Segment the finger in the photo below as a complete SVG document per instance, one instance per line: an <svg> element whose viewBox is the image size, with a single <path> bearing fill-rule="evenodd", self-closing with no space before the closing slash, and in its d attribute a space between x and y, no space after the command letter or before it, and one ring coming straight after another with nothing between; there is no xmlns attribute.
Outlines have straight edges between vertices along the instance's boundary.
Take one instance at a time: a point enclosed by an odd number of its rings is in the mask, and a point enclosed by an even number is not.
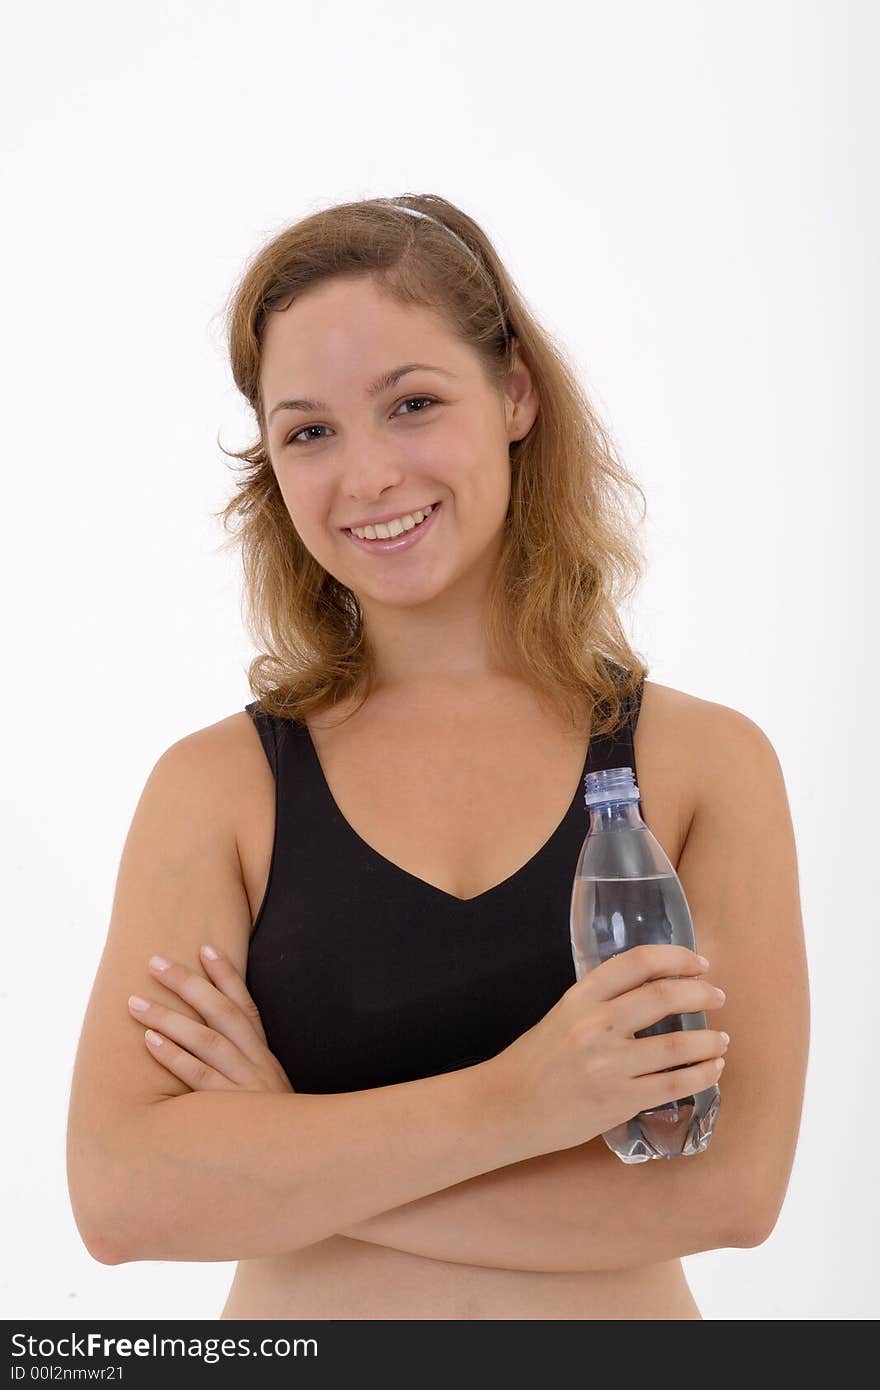
<svg viewBox="0 0 880 1390"><path fill-rule="evenodd" d="M695 1014L718 1008L723 1001L708 980L691 978L659 978L640 986L608 1003L608 1013L616 1030L629 1037L638 1031L652 1026L673 1015L684 1014Z"/></svg>
<svg viewBox="0 0 880 1390"><path fill-rule="evenodd" d="M239 1007L263 1044L268 1045L259 1011L246 986L245 980L229 958L212 946L205 945L200 948L200 959L211 979L219 989Z"/></svg>
<svg viewBox="0 0 880 1390"><path fill-rule="evenodd" d="M229 1081L203 1062L193 1057L175 1043L153 1030L147 1029L144 1036L146 1045L151 1053L163 1066L187 1085L194 1091L220 1091L236 1089Z"/></svg>
<svg viewBox="0 0 880 1390"><path fill-rule="evenodd" d="M628 947L607 960L586 975L578 983L587 987L585 992L594 1000L605 1001L633 989L650 980L662 977L692 976L705 970L706 966L701 958L687 947L668 943Z"/></svg>
<svg viewBox="0 0 880 1390"><path fill-rule="evenodd" d="M722 1032L709 1029L682 1030L667 1034L631 1040L624 1045L628 1072L631 1077L646 1075L724 1056L728 1046L728 1039Z"/></svg>
<svg viewBox="0 0 880 1390"><path fill-rule="evenodd" d="M190 1004L212 1028L235 1044L242 1054L257 1065L265 1051L265 1045L239 1007L199 972L176 962L165 961L163 957L153 956L148 965L155 978Z"/></svg>
<svg viewBox="0 0 880 1390"><path fill-rule="evenodd" d="M169 1007L131 995L128 1002L132 1016L140 1022L148 1024L166 1038L177 1044L194 1058L211 1068L234 1088L246 1086L253 1081L254 1067L234 1043L213 1029Z"/></svg>
<svg viewBox="0 0 880 1390"><path fill-rule="evenodd" d="M643 1095L641 1101L637 1101L641 1109L653 1108L674 1100L684 1100L697 1095L715 1085L718 1081L725 1063L723 1056L697 1062L689 1066L674 1068L667 1071L637 1078L633 1083L635 1096Z"/></svg>

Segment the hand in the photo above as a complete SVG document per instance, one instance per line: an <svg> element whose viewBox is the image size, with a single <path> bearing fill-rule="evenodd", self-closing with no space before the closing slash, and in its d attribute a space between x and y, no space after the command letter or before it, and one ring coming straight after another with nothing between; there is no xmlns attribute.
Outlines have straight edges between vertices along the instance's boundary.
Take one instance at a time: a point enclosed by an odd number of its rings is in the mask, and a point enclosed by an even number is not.
<svg viewBox="0 0 880 1390"><path fill-rule="evenodd" d="M203 947L199 955L210 980L178 963L154 964L163 958L154 956L148 965L154 976L194 1008L206 1022L199 1022L166 1006L147 1000L147 1010L137 1010L129 999L130 1017L149 1025L145 1040L153 1057L194 1091L236 1091L293 1092L293 1088L277 1058L269 1051L259 1013L239 972L224 954L210 960Z"/></svg>
<svg viewBox="0 0 880 1390"><path fill-rule="evenodd" d="M689 1029L636 1038L632 1035L673 1014L697 1013L722 1006L723 1001L708 980L694 977L704 969L697 955L686 947L669 944L635 946L605 961L569 987L542 1019L481 1066L496 1078L495 1093L528 1151L522 1157L532 1157L585 1143L646 1109L708 1089L720 1077L717 1063L727 1045L720 1031Z"/></svg>

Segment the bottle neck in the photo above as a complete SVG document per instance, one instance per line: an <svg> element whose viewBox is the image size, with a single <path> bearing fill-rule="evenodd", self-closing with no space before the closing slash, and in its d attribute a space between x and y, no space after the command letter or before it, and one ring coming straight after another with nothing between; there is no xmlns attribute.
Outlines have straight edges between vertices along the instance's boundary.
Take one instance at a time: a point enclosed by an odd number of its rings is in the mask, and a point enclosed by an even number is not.
<svg viewBox="0 0 880 1390"><path fill-rule="evenodd" d="M589 833L617 831L629 828L645 828L645 823L640 812L637 799L623 802L613 802L589 807L590 817Z"/></svg>

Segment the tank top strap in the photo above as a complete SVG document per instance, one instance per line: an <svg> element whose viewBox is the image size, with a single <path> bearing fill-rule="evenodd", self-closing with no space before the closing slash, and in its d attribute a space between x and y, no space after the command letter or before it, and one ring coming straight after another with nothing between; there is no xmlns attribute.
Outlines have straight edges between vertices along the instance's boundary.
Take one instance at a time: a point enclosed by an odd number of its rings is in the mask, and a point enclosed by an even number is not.
<svg viewBox="0 0 880 1390"><path fill-rule="evenodd" d="M247 704L245 708L256 728L277 785L278 775L278 736L276 725L278 721L272 716L264 712L257 701Z"/></svg>
<svg viewBox="0 0 880 1390"><path fill-rule="evenodd" d="M642 679L635 690L624 696L624 710L621 722L613 731L600 735L593 735L590 742L586 771L593 772L619 767L632 767L634 781L638 782L634 745L634 735L641 705L644 683Z"/></svg>
<svg viewBox="0 0 880 1390"><path fill-rule="evenodd" d="M330 846L338 832L332 804L326 790L319 762L313 753L308 729L305 722L269 714L255 701L244 706L256 728L275 779L275 818L272 856L266 893L254 928L255 932L270 892L275 891L280 877L285 890L305 868L325 863Z"/></svg>

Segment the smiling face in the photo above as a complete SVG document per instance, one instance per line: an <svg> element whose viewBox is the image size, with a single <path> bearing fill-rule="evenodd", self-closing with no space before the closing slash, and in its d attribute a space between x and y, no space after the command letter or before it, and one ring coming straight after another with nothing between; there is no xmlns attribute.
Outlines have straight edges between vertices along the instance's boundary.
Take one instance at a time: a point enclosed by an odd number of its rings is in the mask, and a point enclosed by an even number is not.
<svg viewBox="0 0 880 1390"><path fill-rule="evenodd" d="M437 313L420 306L403 305L384 295L371 278L327 281L305 293L286 310L269 315L263 346L261 381L270 459L288 512L305 547L326 570L357 594L363 605L424 603L479 566L493 564L499 550L510 493L509 444L529 431L536 412L529 375L521 364L512 376L511 396L490 387L475 352L453 335ZM353 540L347 527L413 512L430 504L435 508L421 536L418 530L387 548ZM416 362L422 365L380 385L380 379Z"/></svg>

